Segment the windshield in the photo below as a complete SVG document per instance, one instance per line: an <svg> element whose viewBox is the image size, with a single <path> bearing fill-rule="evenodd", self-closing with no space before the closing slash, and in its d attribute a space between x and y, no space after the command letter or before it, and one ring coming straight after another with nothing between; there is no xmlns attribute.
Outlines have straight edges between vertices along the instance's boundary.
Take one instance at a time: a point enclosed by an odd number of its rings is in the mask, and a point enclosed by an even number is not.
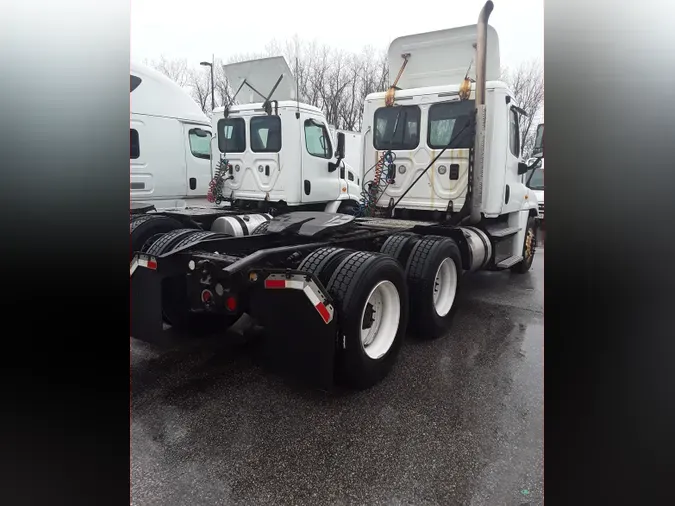
<svg viewBox="0 0 675 506"><path fill-rule="evenodd" d="M534 170L534 171L528 185L529 188L535 190L544 190L544 170L540 168L534 169Z"/></svg>

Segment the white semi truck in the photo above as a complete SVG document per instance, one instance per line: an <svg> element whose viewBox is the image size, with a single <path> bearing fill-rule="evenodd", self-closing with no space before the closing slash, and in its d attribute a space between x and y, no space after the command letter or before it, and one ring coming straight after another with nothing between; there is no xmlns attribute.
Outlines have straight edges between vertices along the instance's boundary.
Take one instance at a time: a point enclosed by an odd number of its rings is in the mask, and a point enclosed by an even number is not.
<svg viewBox="0 0 675 506"><path fill-rule="evenodd" d="M299 202L315 194L329 195L329 181L322 179L328 173L333 180L334 204L324 211L292 211L277 215L233 214L215 209L198 213L155 213L135 219L147 228L172 225L175 230L150 234L131 259L132 337L158 343L166 338L164 323L189 331L204 327L223 331L245 311L263 328L262 350L271 363L327 389L336 380L356 388L367 388L379 382L392 368L406 332L426 339L448 334L464 274L480 270L505 270L523 274L530 269L535 252L539 214L536 198L522 180L529 167L520 161L518 123L522 114L507 85L499 81L499 46L496 32L487 23L494 5L489 0L481 11L477 25L399 38L392 42L389 53L390 75L397 76L388 91L367 96L363 120L363 174L352 188L347 169L340 173L345 152L344 136L338 135L336 157L329 148L319 112L291 101L273 101L279 81L260 106L232 107L222 118L244 120L240 145L264 147L262 154L240 156L229 143L223 146L230 186L224 195L241 207L285 200ZM241 178L243 167L269 180ZM269 135L281 135L281 145Z"/></svg>
<svg viewBox="0 0 675 506"><path fill-rule="evenodd" d="M297 92L297 85L283 56L224 65L225 74L235 93L238 104L215 109L213 117L213 126L217 142L213 143L213 158L219 159L218 166L220 187L212 200L227 200L238 209L273 209L277 214L289 210L324 210L336 212L340 204L351 202L356 204L360 195L360 172L345 161L346 132L336 132L342 147L338 150L330 128L321 110L313 106L300 102Z"/></svg>
<svg viewBox="0 0 675 506"><path fill-rule="evenodd" d="M210 121L189 94L176 83L159 72L142 64L132 63L130 73L130 94L131 110L130 133L130 197L133 209L152 207L159 210L184 208L188 205L207 205L206 196L211 176L210 150L211 132Z"/></svg>

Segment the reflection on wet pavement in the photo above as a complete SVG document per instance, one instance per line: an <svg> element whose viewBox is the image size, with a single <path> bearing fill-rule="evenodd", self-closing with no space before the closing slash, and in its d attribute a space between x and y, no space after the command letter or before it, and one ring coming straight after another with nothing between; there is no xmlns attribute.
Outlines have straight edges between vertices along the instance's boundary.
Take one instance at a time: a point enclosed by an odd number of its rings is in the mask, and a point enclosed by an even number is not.
<svg viewBox="0 0 675 506"><path fill-rule="evenodd" d="M480 273L466 278L452 330L446 338L426 342L407 339L395 369L381 384L366 392L317 392L299 387L256 366L244 347L211 341L161 352L135 340L132 344L132 497L134 505L301 504L530 505L543 503L543 249L539 249L530 274Z"/></svg>

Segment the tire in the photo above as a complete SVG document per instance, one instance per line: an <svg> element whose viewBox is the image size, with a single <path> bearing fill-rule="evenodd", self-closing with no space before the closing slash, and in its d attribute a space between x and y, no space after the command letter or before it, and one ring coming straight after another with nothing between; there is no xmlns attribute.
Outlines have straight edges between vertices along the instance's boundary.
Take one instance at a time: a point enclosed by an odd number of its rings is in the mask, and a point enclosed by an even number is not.
<svg viewBox="0 0 675 506"><path fill-rule="evenodd" d="M227 234L209 231L196 231L192 234L188 235L184 237L178 242L172 245L171 250L179 249L192 244L195 244L204 239L211 238L217 236L224 238L232 236Z"/></svg>
<svg viewBox="0 0 675 506"><path fill-rule="evenodd" d="M188 236L200 231L193 229L180 228L161 235L157 238L152 237L153 243L146 247L146 253L150 255L160 255L166 253L172 249L174 245L178 243Z"/></svg>
<svg viewBox="0 0 675 506"><path fill-rule="evenodd" d="M532 265L536 249L537 239L536 219L531 216L528 218L525 238L522 251L523 260L511 268L511 271L517 274L524 274L528 272ZM530 243L528 246L528 239Z"/></svg>
<svg viewBox="0 0 675 506"><path fill-rule="evenodd" d="M268 233L269 221L265 221L256 227L251 234L252 235L264 235Z"/></svg>
<svg viewBox="0 0 675 506"><path fill-rule="evenodd" d="M462 271L461 253L457 245L452 239L436 236L428 236L423 238L413 247L406 265L406 271L411 303L411 329L413 333L422 338L436 338L444 335L447 331L456 311L457 294L459 290Z"/></svg>
<svg viewBox="0 0 675 506"><path fill-rule="evenodd" d="M385 241L380 250L381 253L389 255L395 258L402 266L406 266L410 254L413 248L421 238L420 235L407 232L403 232L391 236Z"/></svg>
<svg viewBox="0 0 675 506"><path fill-rule="evenodd" d="M182 225L179 221L167 216L159 215L149 215L145 214L133 216L130 221L130 261L136 251L141 251L146 242L155 235L166 233L176 229L180 229Z"/></svg>
<svg viewBox="0 0 675 506"><path fill-rule="evenodd" d="M315 275L325 287L328 283L331 277L337 268L344 259L354 251L336 247L321 248L313 252L305 258L299 266L299 270L309 272Z"/></svg>
<svg viewBox="0 0 675 506"><path fill-rule="evenodd" d="M330 278L327 288L336 306L341 341L336 360L336 373L338 381L357 390L372 387L386 376L395 362L405 335L408 318L408 296L404 273L400 265L390 256L367 252L352 252L341 261ZM364 345L362 333L367 335L369 331L377 331L374 339ZM363 329L366 315L372 316L370 329ZM379 305L373 296L379 294ZM374 304L375 313L368 315ZM368 306L369 301L373 304Z"/></svg>

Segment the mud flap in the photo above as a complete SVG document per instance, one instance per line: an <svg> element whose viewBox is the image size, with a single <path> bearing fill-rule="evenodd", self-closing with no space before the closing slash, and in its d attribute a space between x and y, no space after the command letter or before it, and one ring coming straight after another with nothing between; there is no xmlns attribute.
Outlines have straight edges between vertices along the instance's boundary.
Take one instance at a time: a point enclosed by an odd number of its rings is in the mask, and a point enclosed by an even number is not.
<svg viewBox="0 0 675 506"><path fill-rule="evenodd" d="M141 341L162 345L171 344L171 337L164 329L164 323L162 311L162 284L165 277L180 275L185 271L181 262L171 258L160 259L156 257L143 254L136 254L132 259L130 266L130 336Z"/></svg>
<svg viewBox="0 0 675 506"><path fill-rule="evenodd" d="M132 275L130 281L131 306L130 321L130 336L143 341L155 343L161 343L163 335L162 300L161 286L162 276L155 271L144 268L138 268Z"/></svg>
<svg viewBox="0 0 675 506"><path fill-rule="evenodd" d="M289 289L281 287L266 289L263 283L258 283L251 295L251 316L265 328L262 338L260 353L266 367L281 375L291 377L320 389L329 390L333 385L337 330L337 319L331 310L330 316L320 310L314 299L301 289Z"/></svg>

